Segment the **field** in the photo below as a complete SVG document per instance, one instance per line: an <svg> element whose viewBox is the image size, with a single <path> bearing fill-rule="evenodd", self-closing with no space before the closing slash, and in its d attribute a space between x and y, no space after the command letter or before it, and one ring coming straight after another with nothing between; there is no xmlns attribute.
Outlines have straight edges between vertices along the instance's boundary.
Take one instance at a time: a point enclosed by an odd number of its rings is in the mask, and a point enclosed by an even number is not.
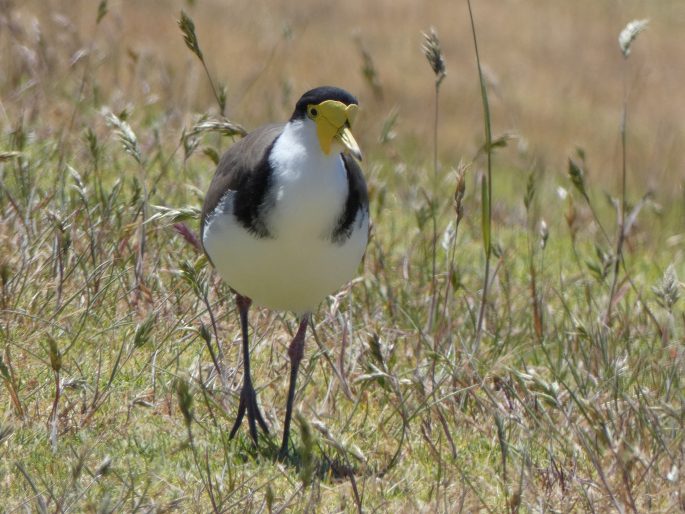
<svg viewBox="0 0 685 514"><path fill-rule="evenodd" d="M679 512L685 510L685 313L681 297L685 270L685 124L683 40L685 5L680 0L472 1L481 72L477 65L468 2L391 0L338 2L188 1L0 0L0 512ZM227 437L237 411L242 375L239 322L234 299L196 245L200 208L218 157L238 136L237 131L288 118L300 93L321 83L341 86L359 96L361 111L353 131L362 148L371 204L372 236L358 277L315 312L298 381L291 455L285 462L275 462L285 408L289 362L286 348L298 324L293 314L251 309L252 373L271 435L254 448L244 423L235 440ZM432 49L444 58L447 75L440 79L423 53L433 26L439 38ZM617 37L629 21L648 18L649 23L623 54ZM191 52L179 23L182 9L194 23L184 33L199 46Z"/></svg>

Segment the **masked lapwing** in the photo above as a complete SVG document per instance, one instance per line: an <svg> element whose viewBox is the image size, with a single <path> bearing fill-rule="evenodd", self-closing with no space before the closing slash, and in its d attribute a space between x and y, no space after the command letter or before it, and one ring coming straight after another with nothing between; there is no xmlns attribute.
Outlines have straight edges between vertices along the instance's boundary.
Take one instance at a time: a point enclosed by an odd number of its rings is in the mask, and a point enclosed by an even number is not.
<svg viewBox="0 0 685 514"><path fill-rule="evenodd" d="M257 424L268 434L268 427L259 410L251 375L248 336L248 310L252 303L272 309L291 311L299 317L299 327L288 348L291 369L280 459L287 455L291 420L299 365L303 356L305 334L312 312L326 296L333 293L355 276L367 244L369 221L367 187L360 167L361 153L351 131L358 109L358 102L350 93L335 87L319 87L306 92L299 100L288 122L261 126L233 145L222 157L205 198L201 221L201 234L204 250L217 272L235 293L242 331L243 383L237 417L230 433L232 439L246 414L251 438L257 443Z"/></svg>

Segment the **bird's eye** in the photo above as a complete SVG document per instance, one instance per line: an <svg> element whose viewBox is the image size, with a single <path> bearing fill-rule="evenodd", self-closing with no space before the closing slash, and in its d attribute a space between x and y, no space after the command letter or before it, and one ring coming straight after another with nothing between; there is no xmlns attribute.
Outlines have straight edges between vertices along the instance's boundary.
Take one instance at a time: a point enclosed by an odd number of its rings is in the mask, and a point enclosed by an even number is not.
<svg viewBox="0 0 685 514"><path fill-rule="evenodd" d="M313 118L317 116L318 114L318 112L316 108L311 108L309 111L310 116Z"/></svg>

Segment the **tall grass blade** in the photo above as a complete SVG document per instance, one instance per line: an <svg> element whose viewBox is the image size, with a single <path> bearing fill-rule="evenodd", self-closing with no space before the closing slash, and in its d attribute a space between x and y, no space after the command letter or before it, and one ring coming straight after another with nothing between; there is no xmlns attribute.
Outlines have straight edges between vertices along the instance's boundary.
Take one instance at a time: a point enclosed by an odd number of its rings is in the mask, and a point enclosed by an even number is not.
<svg viewBox="0 0 685 514"><path fill-rule="evenodd" d="M428 33L423 33L424 39L422 50L435 75L434 116L433 135L434 139L433 154L433 194L429 202L432 224L431 259L431 298L426 331L431 332L435 318L438 292L437 283L437 208L436 202L439 176L438 175L438 132L439 110L439 92L440 86L446 75L446 65L437 33L432 26Z"/></svg>
<svg viewBox="0 0 685 514"><path fill-rule="evenodd" d="M471 28L477 65L483 111L484 130L487 165L486 175L482 178L481 191L482 219L482 233L485 258L485 267L481 300L477 323L475 342L473 353L477 353L482 335L483 324L486 312L488 288L490 279L490 265L492 250L492 243L491 230L492 222L491 218L492 212L492 155L493 151L492 143L491 117L486 83L483 73L478 49L477 34L470 0L467 0Z"/></svg>
<svg viewBox="0 0 685 514"><path fill-rule="evenodd" d="M194 21L181 9L181 16L177 23L183 35L184 41L189 50L200 60L210 83L215 98L218 104L221 116L225 113L227 93L225 87L222 86L218 88L215 84L210 73L203 55L195 29Z"/></svg>
<svg viewBox="0 0 685 514"><path fill-rule="evenodd" d="M620 128L621 140L621 198L620 213L618 223L618 234L614 259L613 276L605 318L607 324L611 323L613 308L621 262L623 261L623 247L626 235L627 168L627 130L628 108L628 91L626 74L627 62L631 50L631 46L637 36L647 28L648 19L630 21L619 35L619 46L624 57L623 68L623 98Z"/></svg>

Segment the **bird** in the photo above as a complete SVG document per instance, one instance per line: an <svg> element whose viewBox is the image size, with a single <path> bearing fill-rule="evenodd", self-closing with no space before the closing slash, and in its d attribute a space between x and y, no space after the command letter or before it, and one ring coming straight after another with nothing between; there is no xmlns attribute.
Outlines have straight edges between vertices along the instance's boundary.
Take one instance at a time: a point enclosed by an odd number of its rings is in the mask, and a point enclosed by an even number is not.
<svg viewBox="0 0 685 514"><path fill-rule="evenodd" d="M288 348L290 374L282 441L278 456L281 461L288 456L289 433L299 366L304 354L305 335L313 312L324 299L355 277L367 246L370 220L367 186L360 165L362 154L351 130L359 109L358 101L352 94L338 87L322 86L307 91L298 100L288 121L259 127L234 144L222 155L205 197L201 217L201 242L209 261L234 294L239 315L242 335L243 381L237 415L229 436L234 437L246 414L250 435L256 447L258 440L257 424L268 435L269 429L259 409L251 374L248 338L248 313L252 304L274 310L294 312L300 324Z"/></svg>

